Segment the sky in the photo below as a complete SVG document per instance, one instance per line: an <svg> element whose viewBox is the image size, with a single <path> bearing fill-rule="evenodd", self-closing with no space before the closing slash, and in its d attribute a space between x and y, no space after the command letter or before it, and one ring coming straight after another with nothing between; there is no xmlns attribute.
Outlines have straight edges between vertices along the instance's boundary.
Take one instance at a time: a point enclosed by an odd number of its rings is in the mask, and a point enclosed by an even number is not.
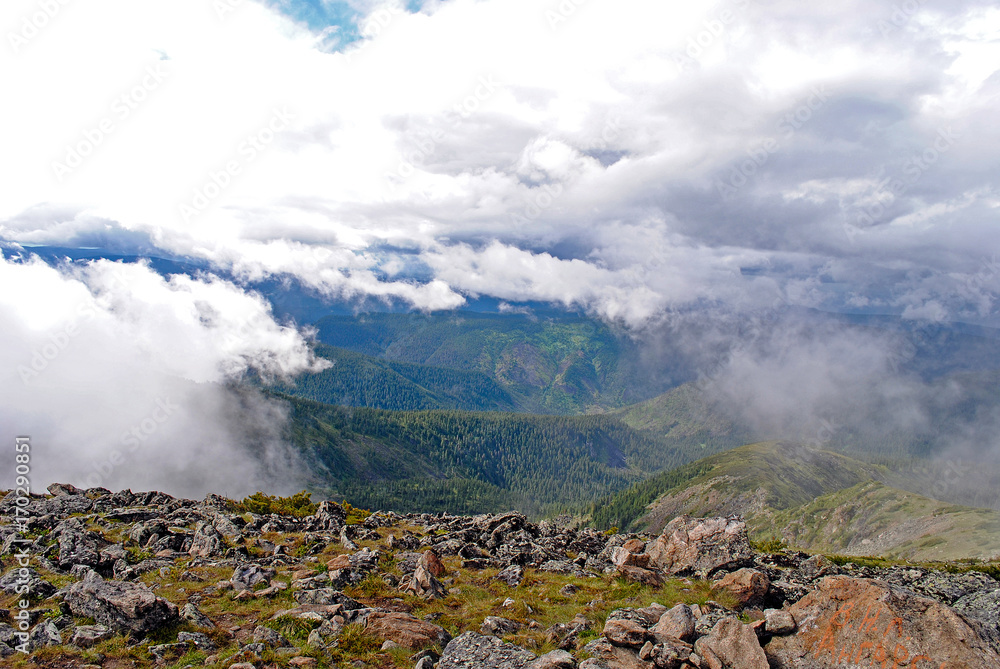
<svg viewBox="0 0 1000 669"><path fill-rule="evenodd" d="M55 442L110 439L97 461L71 451L53 472L74 476L108 469L138 477L148 466L100 464L171 393L193 417L210 405L201 394L249 369L281 376L316 367L302 330L276 320L265 302L241 282L271 278L294 280L331 300L384 299L425 311L457 308L478 297L559 303L635 330L692 309L754 314L780 306L900 315L918 322L961 321L998 327L1000 175L1000 8L989 2L824 3L730 0L713 3L665 3L660 0L428 0L402 3L366 0L6 0L0 10L0 87L5 97L0 128L0 242L7 250L42 245L106 248L195 258L225 276L161 277L146 266L99 261L85 269L0 260L0 360L6 375L0 424L6 431L45 430ZM57 437L48 423L98 401L121 407L115 422L66 419ZM240 432L226 429L213 453L224 459L240 453ZM233 486L267 472L238 473ZM148 442L167 443L166 426ZM218 406L236 401L231 395L215 395Z"/></svg>

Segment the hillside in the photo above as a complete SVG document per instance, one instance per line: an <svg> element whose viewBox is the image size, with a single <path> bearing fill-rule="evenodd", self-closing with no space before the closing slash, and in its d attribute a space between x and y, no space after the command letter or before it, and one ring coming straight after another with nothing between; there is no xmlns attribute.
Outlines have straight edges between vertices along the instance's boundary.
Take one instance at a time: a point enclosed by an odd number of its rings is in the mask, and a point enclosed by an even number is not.
<svg viewBox="0 0 1000 669"><path fill-rule="evenodd" d="M577 414L622 407L655 396L684 380L667 367L652 374L645 368L637 345L599 321L566 314L552 314L542 318L516 314L492 314L463 312L455 314L371 314L360 316L331 315L316 322L317 336L322 343L389 360L480 373L496 381L513 399L518 411L554 414Z"/></svg>
<svg viewBox="0 0 1000 669"><path fill-rule="evenodd" d="M431 411L410 412L334 406L288 396L275 396L288 404L291 418L291 438L311 462L314 488L368 507L422 511L481 512L514 508L533 515L565 509L575 509L659 471L681 465L708 453L717 453L740 445L727 437L681 436L667 437L631 428L613 415L551 416L492 412Z"/></svg>
<svg viewBox="0 0 1000 669"><path fill-rule="evenodd" d="M807 504L774 514L773 525L778 535L790 545L807 547L811 550L848 555L875 555L916 561L966 559L988 559L1000 556L1000 512L949 504L887 486L876 481L870 481L833 493L821 496Z"/></svg>
<svg viewBox="0 0 1000 669"><path fill-rule="evenodd" d="M783 442L767 442L737 448L655 476L594 505L593 520L600 527L617 526L657 531L678 514L700 517L743 515L752 536L759 540L780 539L798 549L860 555L890 555L914 560L986 558L1000 554L1000 513L994 510L964 507L923 497L917 491L930 490L941 471L930 465L919 468L894 467L864 462L836 453Z"/></svg>
<svg viewBox="0 0 1000 669"><path fill-rule="evenodd" d="M325 403L347 406L400 410L452 409L474 411L512 411L515 407L514 399L495 381L483 373L393 361L320 344L314 347L315 355L331 362L332 366L320 372L301 375L291 381L273 386L277 391Z"/></svg>

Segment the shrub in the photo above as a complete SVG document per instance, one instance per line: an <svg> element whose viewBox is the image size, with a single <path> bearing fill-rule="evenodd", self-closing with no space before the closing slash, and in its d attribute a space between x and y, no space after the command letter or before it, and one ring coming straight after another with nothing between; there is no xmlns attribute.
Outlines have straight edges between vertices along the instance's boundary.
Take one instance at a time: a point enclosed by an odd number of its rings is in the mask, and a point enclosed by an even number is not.
<svg viewBox="0 0 1000 669"><path fill-rule="evenodd" d="M241 502L230 501L231 506L235 511L243 513L248 512L261 515L274 513L287 516L304 517L314 514L319 505L312 502L309 493L304 490L289 497L270 496L262 492L257 492L245 498Z"/></svg>

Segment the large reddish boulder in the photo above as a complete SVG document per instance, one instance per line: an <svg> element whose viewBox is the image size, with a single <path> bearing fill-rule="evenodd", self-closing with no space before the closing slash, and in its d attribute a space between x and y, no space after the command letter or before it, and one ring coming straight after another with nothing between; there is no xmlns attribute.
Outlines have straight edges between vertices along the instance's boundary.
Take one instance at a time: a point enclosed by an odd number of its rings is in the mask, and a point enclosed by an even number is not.
<svg viewBox="0 0 1000 669"><path fill-rule="evenodd" d="M664 529L661 535L647 544L646 549L650 566L654 566L669 574L690 574L709 575L721 569L735 569L752 564L754 555L749 543L745 522L740 517L695 519L682 516L671 521Z"/></svg>
<svg viewBox="0 0 1000 669"><path fill-rule="evenodd" d="M839 576L823 578L816 588L789 609L797 626L797 634L773 637L764 648L772 669L824 669L838 667L892 667L912 669L983 669L1000 667L1000 658L976 632L968 622L952 609L933 600L917 596L890 586L883 582Z"/></svg>

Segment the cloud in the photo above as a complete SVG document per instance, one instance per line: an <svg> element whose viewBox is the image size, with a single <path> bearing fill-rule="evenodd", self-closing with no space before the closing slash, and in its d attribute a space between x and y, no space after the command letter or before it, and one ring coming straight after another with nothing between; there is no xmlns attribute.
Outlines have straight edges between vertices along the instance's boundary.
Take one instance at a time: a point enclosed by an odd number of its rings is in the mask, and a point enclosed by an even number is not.
<svg viewBox="0 0 1000 669"><path fill-rule="evenodd" d="M536 282L501 290L505 268L468 286L439 262L444 247L491 249L494 243L530 254L563 285L588 272L599 277L610 257L630 258L638 295L655 294L652 308L617 308L637 325L657 310L695 303L709 293L750 302L757 282L732 280L732 259L768 257L778 267L792 255L816 268L850 265L853 271L838 285L819 285L808 301L833 309L852 307L889 268L911 267L891 296L872 295L868 304L886 311L997 321L993 310L970 310L939 279L975 275L977 265L997 251L997 236L985 227L996 211L997 130L991 120L998 90L996 31L1000 13L986 3L968 2L904 12L855 2L822 8L728 0L709 6L669 6L645 0L541 5L525 0L430 3L416 13L394 4L360 3L350 9L244 2L221 17L202 1L103 1L63 7L33 38L4 52L3 88L32 95L32 108L16 108L1 133L10 150L0 177L9 185L0 201L0 236L14 241L106 239L73 230L73 220L103 221L162 248L257 274L290 274L330 295L391 295L428 310L458 305L462 290L578 303L604 314L629 282L615 281L570 296ZM685 268L695 277L666 290L641 269L654 260L647 243L671 259L701 248ZM391 248L408 250L443 283L427 289L388 278L383 269L402 266ZM367 38L329 51L315 22L322 16L362 26ZM4 6L12 32L36 7L27 0ZM53 171L77 149L90 152L66 174ZM790 285L800 278L774 271L772 281ZM662 222L651 240L648 220Z"/></svg>
<svg viewBox="0 0 1000 669"><path fill-rule="evenodd" d="M0 429L6 434L29 434L36 445L32 465L35 485L59 480L87 486L157 488L180 494L201 495L220 486L235 494L251 492L261 486L290 488L304 476L283 432L287 424L282 407L246 391L236 393L226 385L249 369L265 377L283 377L319 367L298 330L275 323L264 300L217 278L194 279L180 274L165 280L146 265L100 261L57 269L34 259L26 262L0 261L0 284L20 287L0 295L0 370Z"/></svg>

